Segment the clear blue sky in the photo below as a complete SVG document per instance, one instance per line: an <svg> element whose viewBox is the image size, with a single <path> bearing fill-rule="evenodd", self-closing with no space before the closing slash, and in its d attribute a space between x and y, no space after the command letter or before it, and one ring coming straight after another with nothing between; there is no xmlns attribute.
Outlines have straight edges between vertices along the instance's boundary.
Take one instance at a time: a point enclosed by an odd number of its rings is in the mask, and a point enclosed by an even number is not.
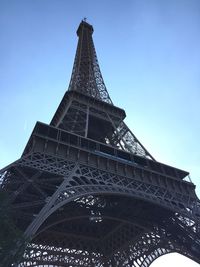
<svg viewBox="0 0 200 267"><path fill-rule="evenodd" d="M71 73L77 42L77 38L75 32L80 21L83 17L87 17L89 23L93 24L95 30L93 36L102 73L109 92L114 104L125 109L127 114L126 122L142 143L157 160L190 171L193 182L197 185L197 192L200 197L200 146L199 142L200 132L200 25L200 0L103 0L99 1L91 0L0 0L0 120L1 124L0 137L0 168L19 158L37 120L49 123L68 85ZM171 255L166 258L165 262L172 267L178 265L192 267L200 265L189 263L170 263ZM166 266L158 260L151 266Z"/></svg>

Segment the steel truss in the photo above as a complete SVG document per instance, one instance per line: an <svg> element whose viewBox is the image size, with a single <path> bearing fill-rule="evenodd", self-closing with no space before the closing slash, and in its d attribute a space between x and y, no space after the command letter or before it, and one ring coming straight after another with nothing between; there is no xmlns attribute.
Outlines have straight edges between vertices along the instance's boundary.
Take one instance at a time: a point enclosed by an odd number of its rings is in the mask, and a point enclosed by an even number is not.
<svg viewBox="0 0 200 267"><path fill-rule="evenodd" d="M38 153L22 158L1 173L4 178L2 186L4 190L13 192L10 198L14 209L18 215L23 218L25 236L33 241L28 243L24 256L24 260L19 266L37 266L41 264L59 266L149 266L153 260L162 255L171 252L178 252L199 262L199 234L198 224L193 222L199 222L199 203L196 198L184 201L184 193L181 198L166 189L141 181L136 177L129 178L96 168L49 155ZM71 232L66 234L64 229L59 232L55 226L67 225ZM96 223L95 232L99 231L99 236L91 235L89 228ZM155 219L157 211L161 215L161 220ZM16 223L21 225L21 219L17 218ZM126 207L126 211L119 212L122 208ZM177 205L181 202L184 208ZM110 222L112 229L107 227ZM146 211L152 209L149 215ZM104 228L108 228L105 234ZM136 211L132 212L133 206ZM65 240L61 237L66 235Z"/></svg>
<svg viewBox="0 0 200 267"><path fill-rule="evenodd" d="M75 59L71 79L69 86L69 90L73 90L78 91L93 97L100 100L104 101L112 105L111 99L107 91L99 66L94 44L92 39L93 27L86 22L82 22L82 23L77 32L79 39Z"/></svg>
<svg viewBox="0 0 200 267"><path fill-rule="evenodd" d="M102 105L102 101L94 100L87 97L79 93L75 93L67 92L58 109L51 123L54 127L63 129L65 130L87 138L96 139L96 140L128 152L134 154L154 160L153 156L148 152L135 136L124 122L125 115L124 111L114 106ZM99 132L98 126L95 121L99 122L100 127L101 125L101 132Z"/></svg>
<svg viewBox="0 0 200 267"><path fill-rule="evenodd" d="M0 266L5 267L45 266L70 267L86 266L91 267L147 267L157 258L162 255L173 252L178 252L200 263L200 203L195 193L195 186L190 182L183 181L188 173L182 170L157 162L139 141L124 122L125 111L113 105L102 78L92 38L93 29L91 25L82 20L77 32L79 39L75 60L68 92L64 96L50 124L37 123L20 159L0 171L1 192L5 192L9 196L4 205L9 205L12 209L12 219L14 224L24 233L23 240L14 241L14 247L3 261ZM23 256L17 263L14 258L24 247L24 239L26 244Z"/></svg>

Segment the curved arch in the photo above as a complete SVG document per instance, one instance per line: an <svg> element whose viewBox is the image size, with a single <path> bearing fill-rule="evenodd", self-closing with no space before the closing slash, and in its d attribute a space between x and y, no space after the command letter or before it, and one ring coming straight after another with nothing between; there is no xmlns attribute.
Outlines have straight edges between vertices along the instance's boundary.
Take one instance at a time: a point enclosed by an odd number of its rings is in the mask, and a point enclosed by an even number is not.
<svg viewBox="0 0 200 267"><path fill-rule="evenodd" d="M63 187L59 187L57 191L54 194L52 198L54 197L54 201L46 204L50 206L47 208L43 214L39 214L33 222L32 228L29 233L32 237L37 236L37 232L39 228L52 214L65 205L73 201L82 197L92 195L92 196L101 195L114 195L127 197L133 199L137 199L142 200L149 203L149 202L154 206L161 207L167 210L172 212L176 211L175 208L170 205L170 208L164 200L155 199L155 197L153 194L141 193L138 189L138 191L134 188L129 188L124 186L120 186L113 184L113 180L108 182L103 184L85 184L69 187L69 184L65 183ZM159 250L156 246L153 250L151 246L151 250L149 251L150 248L146 248L146 252L148 256L143 255L143 256L140 261L139 258L135 258L141 262L140 265L134 265L134 258L133 261L133 266L142 266L146 267L150 265L156 258L167 253L171 252L172 248L175 252L174 248L175 247L161 250L163 249ZM76 177L77 174L75 169L72 175ZM144 244L141 241L140 245ZM185 215L186 211L182 213ZM148 195L150 197L147 199Z"/></svg>
<svg viewBox="0 0 200 267"><path fill-rule="evenodd" d="M155 184L149 183L135 177L124 177L123 174L119 174L106 170L102 170L92 166L82 164L84 163L67 161L63 159L59 159L62 166L53 166L57 169L55 173L64 176L67 180L71 175L71 177L68 181L68 188L70 188L70 182L74 182L74 178L77 177L78 179L81 177L85 177L88 183L84 183L81 179L81 184L71 186L71 189L78 187L80 185L81 187L88 186L112 186L116 187L121 185L121 191L128 191L138 197L142 199L147 199L148 201L161 206L167 209L172 210L181 214L193 220L198 219L195 200L187 202L182 201L182 196L177 196L175 192L170 191L166 188ZM38 152L33 154L40 158L41 162L40 163L40 167L42 171L49 171L49 164L43 162L43 158L41 153ZM28 157L23 164L27 165L28 167L32 167ZM71 174L76 166L76 169L72 178ZM51 158L49 159L54 159L54 157L50 155L47 156ZM95 179L95 184L91 181ZM57 157L56 160L57 163ZM49 160L45 159L47 161Z"/></svg>
<svg viewBox="0 0 200 267"><path fill-rule="evenodd" d="M92 195L106 194L113 195L119 195L134 198L132 197L145 201L145 199L141 197L137 196L133 196L133 193L129 192L128 191L127 189L125 193L121 188L110 186L99 185L97 186L87 186L85 191L81 192L77 191L77 194L74 190L78 188L79 189L83 189L84 186L69 188L64 191L65 196L56 203L41 216L39 214L32 223L29 227L33 229L27 236L29 238L36 233L36 232L45 220L53 213L60 208L68 203L73 201L78 198L85 196ZM68 191L73 190L74 194L67 193L65 192L68 190ZM148 201L150 202L155 205L156 204L152 202L154 201ZM25 232L25 234L27 233L29 229ZM40 220L37 221L38 217ZM92 188L89 191L88 189ZM33 223L34 224L36 225L34 227ZM99 190L101 187L101 191ZM96 189L96 190L93 189L97 188ZM170 210L169 207L168 210Z"/></svg>
<svg viewBox="0 0 200 267"><path fill-rule="evenodd" d="M40 213L28 228L25 233L26 236L30 238L30 237L34 235L39 228L50 215L63 206L68 203L73 201L78 198L85 196L92 195L107 194L112 195L118 195L139 199L146 201L147 199L142 196L137 192L134 192L133 190L112 185L83 185L79 186L66 188L62 191L58 193L57 194L57 198L56 200L50 208L44 213L40 217ZM176 210L172 210L172 207L168 207L165 203L162 202L158 203L154 201L154 196L153 199L149 198L147 202L151 202L154 205L159 206L166 209L167 210L176 212ZM182 213L185 216L186 211ZM30 228L32 228L32 231L29 231ZM38 216L40 220L37 221ZM179 211L180 213L181 215L181 211ZM187 215L189 215L188 213L187 211Z"/></svg>
<svg viewBox="0 0 200 267"><path fill-rule="evenodd" d="M60 194L64 194L62 196L62 201L58 201L56 205L54 205L52 212L69 202L66 198L71 197L71 201L72 201L77 198L84 196L90 195L105 194L114 194L121 195L129 197L133 197L137 199L140 199L144 201L147 201L153 204L161 207L166 209L167 210L180 213L181 215L191 219L192 220L194 220L194 215L185 208L181 207L181 208L176 205L174 201L171 202L166 199L162 199L155 196L151 193L142 192L135 189L134 188L122 187L112 183L107 183L103 184L99 183L100 184L85 184L69 187L60 192ZM63 204L60 203L63 201Z"/></svg>
<svg viewBox="0 0 200 267"><path fill-rule="evenodd" d="M174 252L178 252L183 255L187 256L189 258L194 259L191 254L186 253L177 246L176 245L169 242L166 243L167 238L164 234L160 236L160 230L159 230L154 233L152 233L153 235L153 239L150 237L151 233L144 232L144 236L142 233L141 237L146 237L144 238L139 238L137 242L132 244L128 245L127 250L125 247L125 251L121 251L117 252L119 253L116 257L116 263L118 263L113 266L119 266L117 267L123 266L119 264L123 263L124 264L124 259L122 256L122 261L120 262L121 258L120 254L122 253L123 254L126 250L127 254L128 263L135 267L148 267L154 261L159 257L166 254ZM131 254L135 255L134 254L139 250L139 254L137 253L136 257L132 257ZM67 256L70 260L71 255L67 252ZM140 250L144 245L145 249L144 250ZM157 241L153 241L156 236ZM50 262L53 267L53 262ZM65 261L63 258L63 265ZM87 266L91 266L89 265L84 265ZM109 263L109 259L107 259L108 261ZM25 266L27 265L23 265L21 266ZM31 265L29 266L33 266L35 265ZM102 266L104 265L99 265ZM111 265L106 265L109 266Z"/></svg>

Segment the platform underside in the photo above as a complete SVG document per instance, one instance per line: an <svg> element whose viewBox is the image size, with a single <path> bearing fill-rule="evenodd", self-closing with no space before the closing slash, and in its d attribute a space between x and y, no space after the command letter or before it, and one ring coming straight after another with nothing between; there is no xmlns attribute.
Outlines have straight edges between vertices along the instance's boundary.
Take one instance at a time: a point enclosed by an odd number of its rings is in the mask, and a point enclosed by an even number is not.
<svg viewBox="0 0 200 267"><path fill-rule="evenodd" d="M164 210L157 206L143 201L123 196L101 195L88 195L77 199L64 206L51 215L40 228L33 239L31 244L28 245L25 255L26 260L19 266L98 266L136 266L149 266L151 262L160 256L167 253L176 251L191 258L192 256L187 248L183 249L181 244L177 239L177 234L178 228L173 227L172 223L174 215L172 212Z"/></svg>
<svg viewBox="0 0 200 267"><path fill-rule="evenodd" d="M4 187L13 197L13 202L14 220L18 228L33 237L27 246L23 259L18 266L100 266L136 266L149 266L153 260L164 254L176 251L199 262L199 244L195 244L197 229L192 220L182 220L180 215L171 208L167 208L159 204L153 194L159 193L159 186L145 187L145 181L144 176L140 183L133 178L121 176L72 162L50 156L39 154L35 154L29 157L22 159L7 168L4 172ZM168 205L167 192L162 191L164 200ZM174 209L179 207L175 205Z"/></svg>
<svg viewBox="0 0 200 267"><path fill-rule="evenodd" d="M91 253L99 253L107 256L111 255L116 250L124 246L145 232L153 230L156 225L160 225L164 218L169 216L166 212L157 207L140 200L127 198L127 197L111 195L89 195L78 199L77 199L63 206L50 216L40 228L34 239L34 242L38 242L45 245L60 246L63 244L70 249L84 249ZM157 223L155 218L159 211L160 216ZM51 235L52 241L44 242ZM123 232L124 238L121 236ZM55 241L52 237L54 235Z"/></svg>

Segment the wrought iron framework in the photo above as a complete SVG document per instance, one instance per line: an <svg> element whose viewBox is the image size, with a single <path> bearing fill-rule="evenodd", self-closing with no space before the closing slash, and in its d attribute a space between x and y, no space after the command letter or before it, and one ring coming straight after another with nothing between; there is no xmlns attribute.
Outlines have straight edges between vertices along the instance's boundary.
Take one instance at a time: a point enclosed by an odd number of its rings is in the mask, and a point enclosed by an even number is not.
<svg viewBox="0 0 200 267"><path fill-rule="evenodd" d="M113 105L107 91L100 71L92 38L93 29L91 25L82 20L77 32L79 39L69 90L65 94L50 124L37 122L35 127L20 159L0 171L1 191L5 191L9 196L8 202L12 207L13 221L24 234L26 245L22 259L18 262L13 262L13 257L23 245L20 241L15 243L15 248L11 250L9 255L2 260L1 266L54 266L123 267L147 267L159 256L172 252L178 252L200 263L200 203L195 193L195 185L184 180L188 172L157 162L143 146L124 123L125 111Z"/></svg>

